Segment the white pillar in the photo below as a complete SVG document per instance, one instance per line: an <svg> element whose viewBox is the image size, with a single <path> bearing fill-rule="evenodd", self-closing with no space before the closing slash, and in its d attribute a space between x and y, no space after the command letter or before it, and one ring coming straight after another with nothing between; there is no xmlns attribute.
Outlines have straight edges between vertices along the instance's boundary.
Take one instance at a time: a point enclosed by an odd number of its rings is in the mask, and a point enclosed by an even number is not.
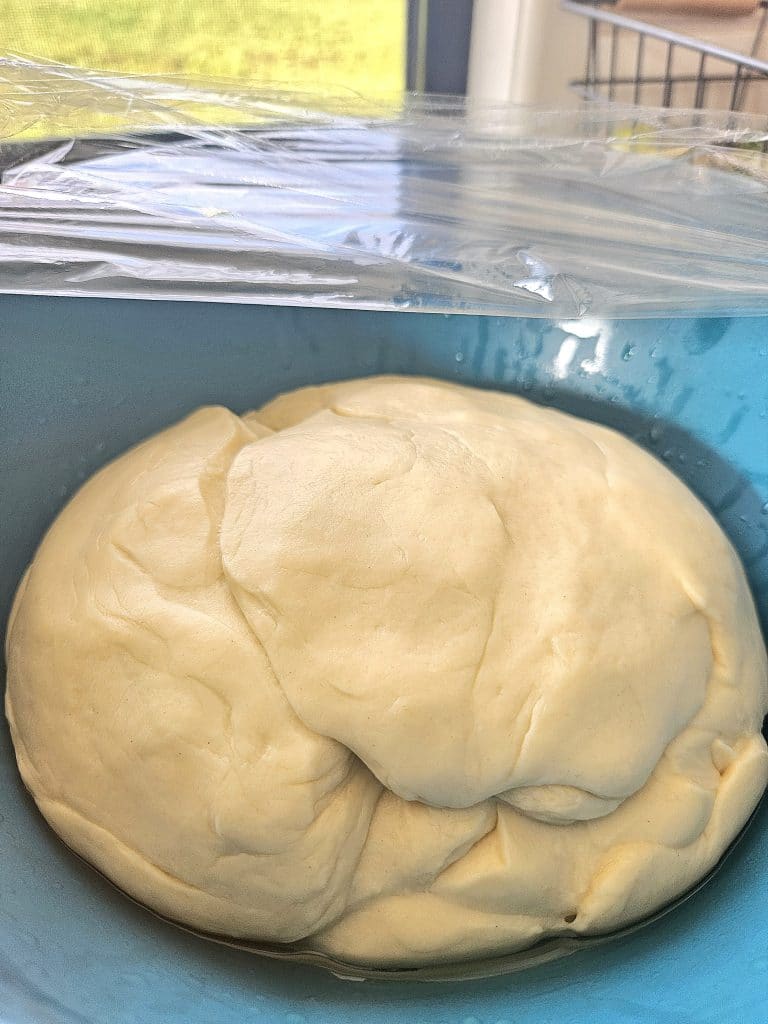
<svg viewBox="0 0 768 1024"><path fill-rule="evenodd" d="M473 17L468 76L468 95L471 100L566 106L576 103L579 98L567 88L571 80L583 77L586 59L588 23L586 19L563 12L558 0L475 0Z"/></svg>

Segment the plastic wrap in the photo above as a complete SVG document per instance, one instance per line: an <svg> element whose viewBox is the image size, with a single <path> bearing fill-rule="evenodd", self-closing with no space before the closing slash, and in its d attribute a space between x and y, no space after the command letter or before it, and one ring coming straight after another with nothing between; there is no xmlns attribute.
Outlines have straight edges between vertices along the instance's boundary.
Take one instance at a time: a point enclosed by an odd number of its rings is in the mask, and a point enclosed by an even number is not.
<svg viewBox="0 0 768 1024"><path fill-rule="evenodd" d="M15 59L0 60L0 288L2 292L226 300L277 304L486 313L549 317L755 314L768 312L768 131L761 120L730 114L650 110L590 104L568 112L472 105L452 99L407 97L377 106L358 97L269 93L218 82L122 77Z"/></svg>

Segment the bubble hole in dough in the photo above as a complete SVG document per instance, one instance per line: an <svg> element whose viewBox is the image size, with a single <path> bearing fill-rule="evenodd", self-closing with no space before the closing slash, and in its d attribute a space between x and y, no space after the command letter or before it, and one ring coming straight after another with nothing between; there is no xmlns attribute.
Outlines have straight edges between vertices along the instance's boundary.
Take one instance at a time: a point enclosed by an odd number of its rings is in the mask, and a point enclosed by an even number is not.
<svg viewBox="0 0 768 1024"><path fill-rule="evenodd" d="M768 703L765 652L743 570L719 526L681 482L635 444L606 428L507 395L411 378L371 378L292 392L241 418L222 408L201 409L107 465L80 490L51 527L19 589L9 630L6 709L22 776L45 817L65 842L143 904L196 929L236 937L305 944L350 962L410 966L514 949L559 932L596 933L642 918L688 888L712 867L753 810L768 778L768 753L759 729Z"/></svg>

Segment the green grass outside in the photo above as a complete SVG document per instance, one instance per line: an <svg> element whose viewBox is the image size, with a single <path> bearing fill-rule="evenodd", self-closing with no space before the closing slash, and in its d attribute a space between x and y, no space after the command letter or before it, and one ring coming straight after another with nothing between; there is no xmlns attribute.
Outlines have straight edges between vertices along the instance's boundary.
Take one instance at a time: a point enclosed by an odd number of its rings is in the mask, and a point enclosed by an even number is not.
<svg viewBox="0 0 768 1024"><path fill-rule="evenodd" d="M320 86L332 91L352 89L367 96L398 92L404 88L405 28L405 0L174 0L2 0L0 19L0 51L20 53L92 68L144 73L199 74L299 87Z"/></svg>

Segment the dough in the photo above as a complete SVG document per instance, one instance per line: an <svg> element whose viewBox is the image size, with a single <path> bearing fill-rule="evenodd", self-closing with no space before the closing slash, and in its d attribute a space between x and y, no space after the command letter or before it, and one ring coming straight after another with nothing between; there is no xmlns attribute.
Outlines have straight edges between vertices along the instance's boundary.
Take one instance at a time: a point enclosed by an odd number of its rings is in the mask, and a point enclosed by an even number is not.
<svg viewBox="0 0 768 1024"><path fill-rule="evenodd" d="M78 492L48 532L19 590L9 628L6 706L21 774L45 817L66 842L139 901L191 927L228 936L304 944L352 962L412 966L522 947L545 935L609 931L647 915L685 890L713 866L755 806L768 780L768 751L759 730L768 705L766 656L745 576L729 543L707 511L664 466L612 430L507 395L411 378L376 378L296 391L240 418L223 408L203 408L104 467Z"/></svg>

